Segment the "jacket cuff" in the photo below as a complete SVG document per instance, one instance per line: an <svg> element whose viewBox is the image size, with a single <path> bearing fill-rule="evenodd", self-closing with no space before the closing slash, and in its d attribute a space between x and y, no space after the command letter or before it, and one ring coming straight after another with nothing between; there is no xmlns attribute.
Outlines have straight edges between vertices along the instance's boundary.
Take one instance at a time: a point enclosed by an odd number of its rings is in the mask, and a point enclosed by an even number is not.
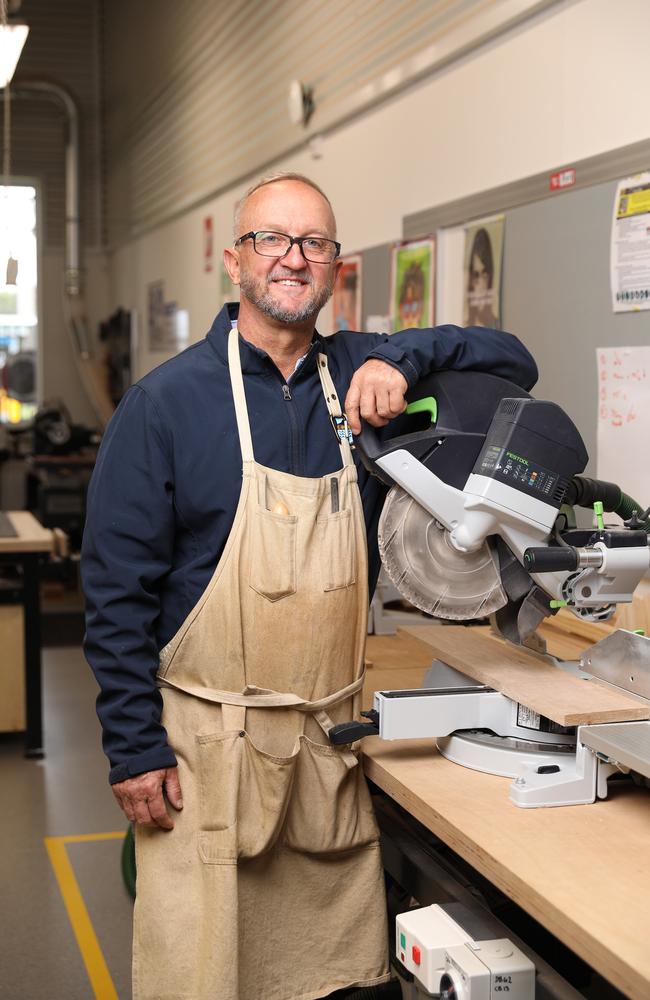
<svg viewBox="0 0 650 1000"><path fill-rule="evenodd" d="M149 771L177 766L177 760L171 748L167 746L150 750L134 756L112 767L109 773L109 783L112 785L116 783Z"/></svg>
<svg viewBox="0 0 650 1000"><path fill-rule="evenodd" d="M383 361L395 368L406 378L409 387L415 386L421 375L408 358L403 350L396 344L384 343L369 353L365 360L373 358Z"/></svg>

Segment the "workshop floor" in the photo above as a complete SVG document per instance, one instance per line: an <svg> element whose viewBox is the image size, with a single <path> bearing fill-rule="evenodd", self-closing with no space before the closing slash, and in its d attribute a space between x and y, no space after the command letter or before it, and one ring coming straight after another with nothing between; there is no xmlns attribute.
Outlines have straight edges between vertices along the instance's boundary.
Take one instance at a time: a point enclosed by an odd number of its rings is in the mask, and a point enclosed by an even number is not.
<svg viewBox="0 0 650 1000"><path fill-rule="evenodd" d="M0 881L3 902L0 908L0 999L12 1000L130 1000L130 950L132 904L122 882L120 866L121 836L127 827L108 787L106 762L101 750L99 725L94 712L96 685L78 646L47 646L47 641L60 641L50 623L45 631L43 658L44 737L47 754L42 761L24 760L21 739L4 736L0 741L0 786L4 803L0 828ZM72 899L72 914L81 942L77 943L61 890L73 893L76 886L80 895ZM53 838L50 843L55 863L49 858L45 838ZM107 834L119 835L109 839L101 839ZM93 991L89 974L97 985Z"/></svg>

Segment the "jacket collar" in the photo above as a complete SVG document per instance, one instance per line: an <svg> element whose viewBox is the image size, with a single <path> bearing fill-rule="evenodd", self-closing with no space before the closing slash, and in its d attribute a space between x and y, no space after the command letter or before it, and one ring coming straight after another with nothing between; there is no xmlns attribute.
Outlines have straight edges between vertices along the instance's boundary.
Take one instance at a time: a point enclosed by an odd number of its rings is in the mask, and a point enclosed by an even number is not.
<svg viewBox="0 0 650 1000"><path fill-rule="evenodd" d="M225 304L216 317L207 335L207 340L221 362L227 366L227 349L228 337L232 325L237 319L240 305L236 302ZM263 373L268 374L271 366L275 367L268 354L264 351L250 343L240 334L240 340L242 371L246 373ZM316 368L316 357L319 352L326 352L326 341L316 330L308 353L298 371L306 371Z"/></svg>

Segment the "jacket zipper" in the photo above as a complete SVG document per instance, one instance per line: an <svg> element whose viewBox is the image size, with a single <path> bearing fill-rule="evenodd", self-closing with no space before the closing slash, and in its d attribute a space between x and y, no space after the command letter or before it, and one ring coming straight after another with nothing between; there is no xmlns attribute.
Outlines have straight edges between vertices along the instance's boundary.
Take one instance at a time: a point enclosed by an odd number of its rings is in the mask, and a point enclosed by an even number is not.
<svg viewBox="0 0 650 1000"><path fill-rule="evenodd" d="M293 404L288 409L290 425L291 455L291 473L294 475L302 475L299 458L300 454L299 429L298 422ZM291 392L288 384L284 383L281 387L284 401L293 403Z"/></svg>

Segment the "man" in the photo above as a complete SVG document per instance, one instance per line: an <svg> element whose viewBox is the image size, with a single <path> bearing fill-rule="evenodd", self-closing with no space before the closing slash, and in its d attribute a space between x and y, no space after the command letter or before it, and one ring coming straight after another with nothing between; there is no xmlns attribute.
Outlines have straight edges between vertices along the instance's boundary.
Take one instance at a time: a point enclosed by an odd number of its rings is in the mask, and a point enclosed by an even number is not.
<svg viewBox="0 0 650 1000"><path fill-rule="evenodd" d="M354 716L362 680L369 575L373 586L378 570L376 529L384 488L355 465L346 435L335 432L342 398L352 431L358 434L361 417L380 428L404 410L407 388L435 367L490 370L529 387L537 377L534 362L516 338L495 331L411 330L391 337L344 332L324 340L315 331L316 316L332 292L339 264L334 215L327 197L307 178L289 174L263 180L246 194L236 213L234 245L224 252L225 266L241 293L241 304L224 307L206 338L146 376L126 394L107 431L90 487L82 572L88 601L86 652L102 690L97 701L114 792L129 821L135 821L138 875L134 936L134 1000L311 1000L354 985L371 986L387 980L385 916L377 830L356 753L332 747L326 735L332 724Z"/></svg>

